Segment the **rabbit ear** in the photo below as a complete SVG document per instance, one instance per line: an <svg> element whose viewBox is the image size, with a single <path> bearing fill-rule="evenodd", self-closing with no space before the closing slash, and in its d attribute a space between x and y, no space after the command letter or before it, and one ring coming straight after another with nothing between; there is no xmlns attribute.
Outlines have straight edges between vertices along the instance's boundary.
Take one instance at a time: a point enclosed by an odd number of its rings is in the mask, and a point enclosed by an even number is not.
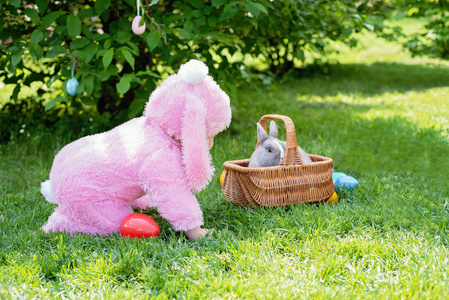
<svg viewBox="0 0 449 300"><path fill-rule="evenodd" d="M278 134L278 129L275 121L271 121L270 124L270 129L269 136L276 138L277 138Z"/></svg>
<svg viewBox="0 0 449 300"><path fill-rule="evenodd" d="M186 94L186 103L182 118L181 138L183 162L186 172L186 179L191 190L195 192L199 191L206 187L210 180L214 172L214 168L212 164L212 159L209 150L206 131L206 114L207 112L204 100L192 94Z"/></svg>
<svg viewBox="0 0 449 300"><path fill-rule="evenodd" d="M257 136L260 144L263 144L268 138L269 137L263 127L258 123L257 124Z"/></svg>

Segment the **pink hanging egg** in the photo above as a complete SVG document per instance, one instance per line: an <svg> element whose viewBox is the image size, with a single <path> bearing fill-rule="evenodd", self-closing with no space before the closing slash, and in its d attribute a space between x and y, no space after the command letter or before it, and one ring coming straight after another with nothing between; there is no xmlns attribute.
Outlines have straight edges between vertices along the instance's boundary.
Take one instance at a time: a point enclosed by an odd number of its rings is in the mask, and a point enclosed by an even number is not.
<svg viewBox="0 0 449 300"><path fill-rule="evenodd" d="M146 29L146 23L139 27L139 24L142 18L141 16L137 16L133 19L132 24L132 30L135 34L139 35L143 33Z"/></svg>

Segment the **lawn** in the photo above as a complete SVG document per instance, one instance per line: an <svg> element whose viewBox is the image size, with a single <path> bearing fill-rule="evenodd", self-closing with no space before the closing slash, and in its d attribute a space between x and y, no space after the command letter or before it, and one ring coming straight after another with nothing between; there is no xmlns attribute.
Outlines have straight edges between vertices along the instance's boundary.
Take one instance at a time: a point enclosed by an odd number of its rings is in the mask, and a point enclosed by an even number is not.
<svg viewBox="0 0 449 300"><path fill-rule="evenodd" d="M258 92L239 90L237 99L232 99L233 120L229 129L217 137L212 153L217 171L213 182L197 196L203 209L206 227L217 229L211 239L194 242L187 240L182 233L174 232L155 210L147 211L161 226L161 237L153 239L125 239L120 236L92 237L80 234L44 234L40 229L56 206L45 201L39 190L39 184L47 178L54 155L68 141L62 137L31 135L25 143L0 145L0 297L5 298L70 298L147 299L197 298L290 299L304 298L441 299L449 297L449 194L447 182L449 178L449 63L438 59L413 58L398 45L377 39L367 34L362 38L359 48L350 51L344 48L335 57L341 62L330 64L327 73L301 77L291 73L288 80L276 82L270 91ZM353 176L361 182L356 190L340 192L338 205L302 205L280 208L250 209L235 206L225 201L218 179L224 161L250 157L256 142L256 121L267 112L289 115L295 123L299 145L310 153L324 155L334 159L334 169Z"/></svg>

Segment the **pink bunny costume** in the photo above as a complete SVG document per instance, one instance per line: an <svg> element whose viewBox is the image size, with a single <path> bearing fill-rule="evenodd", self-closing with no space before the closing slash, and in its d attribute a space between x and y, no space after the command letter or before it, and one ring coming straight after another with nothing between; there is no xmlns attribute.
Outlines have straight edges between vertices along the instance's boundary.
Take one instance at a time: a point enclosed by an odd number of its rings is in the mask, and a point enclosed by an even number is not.
<svg viewBox="0 0 449 300"><path fill-rule="evenodd" d="M85 137L71 143L60 150L54 160L50 175L50 179L42 183L41 191L48 201L59 204L42 229L46 231L82 232L92 234L107 234L120 232L120 223L125 217L133 212L132 207L156 206L161 215L171 224L174 230L185 231L203 225L202 211L193 193L204 189L210 181L214 171L207 140L227 128L231 120L231 111L229 98L208 74L208 68L203 62L192 60L182 66L177 74L170 76L161 83L151 95L145 109L143 116L131 120L106 132Z"/></svg>

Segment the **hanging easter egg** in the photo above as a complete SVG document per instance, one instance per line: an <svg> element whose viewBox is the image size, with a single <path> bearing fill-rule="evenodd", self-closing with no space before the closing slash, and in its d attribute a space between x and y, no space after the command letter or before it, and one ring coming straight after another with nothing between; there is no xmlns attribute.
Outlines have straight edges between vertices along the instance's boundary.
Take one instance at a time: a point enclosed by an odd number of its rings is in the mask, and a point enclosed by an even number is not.
<svg viewBox="0 0 449 300"><path fill-rule="evenodd" d="M142 23L144 24L141 26L139 26L139 24L142 18L141 16L137 16L133 19L132 24L132 30L135 34L139 35L143 34L146 29L146 23Z"/></svg>
<svg viewBox="0 0 449 300"><path fill-rule="evenodd" d="M139 238L155 237L160 235L160 229L157 223L150 217L146 215L138 213L134 213L125 217L121 223L120 228L121 235L124 237Z"/></svg>
<svg viewBox="0 0 449 300"><path fill-rule="evenodd" d="M336 180L335 185L335 187L337 190L344 189L352 190L353 189L358 185L358 181L354 178L351 176L343 175L345 176L341 176Z"/></svg>
<svg viewBox="0 0 449 300"><path fill-rule="evenodd" d="M66 85L66 89L69 95L74 96L76 95L76 89L78 85L78 83L77 79L73 78L72 78L68 80Z"/></svg>

